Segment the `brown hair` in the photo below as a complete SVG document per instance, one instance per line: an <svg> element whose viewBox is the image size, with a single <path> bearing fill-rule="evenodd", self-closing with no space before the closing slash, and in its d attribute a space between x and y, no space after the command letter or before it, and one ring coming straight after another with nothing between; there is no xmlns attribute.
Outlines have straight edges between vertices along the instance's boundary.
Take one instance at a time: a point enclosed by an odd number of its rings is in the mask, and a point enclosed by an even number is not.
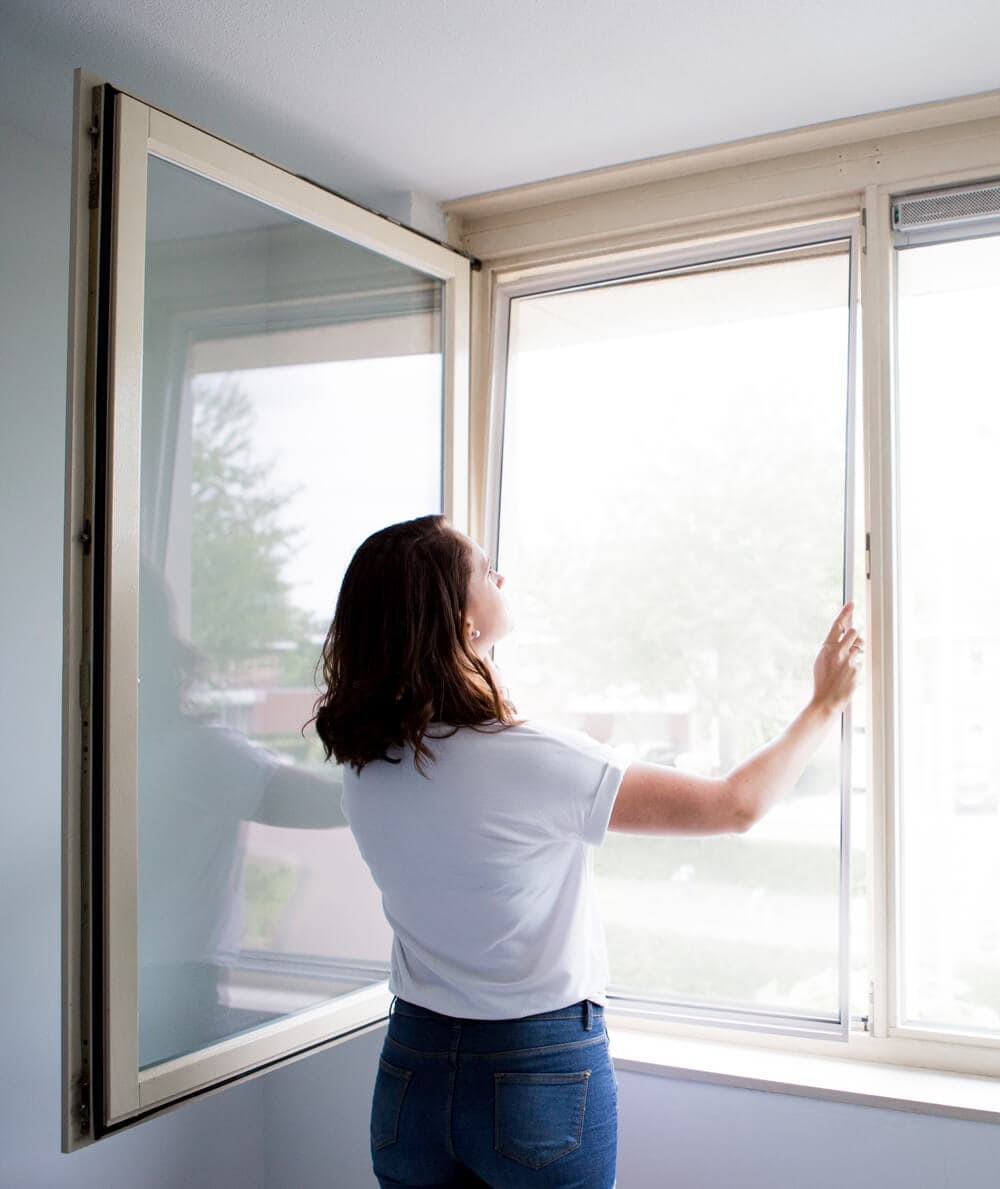
<svg viewBox="0 0 1000 1189"><path fill-rule="evenodd" d="M465 634L465 617L473 559L467 543L441 515L394 524L371 535L358 548L346 572L321 658L326 689L314 706L315 726L327 755L360 771L375 758L400 762L387 754L391 746L411 745L418 771L433 755L425 740L430 723L449 725L452 733L462 726L503 728L514 724L516 711L496 682L492 669L475 653Z"/></svg>

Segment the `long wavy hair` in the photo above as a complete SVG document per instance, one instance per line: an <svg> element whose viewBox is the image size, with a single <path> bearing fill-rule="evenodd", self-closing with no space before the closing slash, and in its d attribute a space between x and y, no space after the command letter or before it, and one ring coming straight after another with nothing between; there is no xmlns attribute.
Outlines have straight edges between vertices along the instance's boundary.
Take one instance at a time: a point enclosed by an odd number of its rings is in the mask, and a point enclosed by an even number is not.
<svg viewBox="0 0 1000 1189"><path fill-rule="evenodd" d="M426 775L424 764L434 756L426 741L430 724L436 724L430 738L452 735L460 726L500 730L515 723L515 709L498 685L491 667L473 651L464 626L473 562L467 541L454 531L443 516L435 515L395 524L374 533L359 546L346 572L321 657L325 690L314 705L314 722L328 760L332 757L360 772L372 759L400 760L388 754L390 747L410 745L417 769Z"/></svg>

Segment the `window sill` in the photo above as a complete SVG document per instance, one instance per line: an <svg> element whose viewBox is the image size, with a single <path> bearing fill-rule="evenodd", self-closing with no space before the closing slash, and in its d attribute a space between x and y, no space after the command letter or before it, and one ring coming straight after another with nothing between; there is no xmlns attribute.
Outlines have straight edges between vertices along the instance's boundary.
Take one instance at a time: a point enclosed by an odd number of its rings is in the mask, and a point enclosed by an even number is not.
<svg viewBox="0 0 1000 1189"><path fill-rule="evenodd" d="M640 1031L609 1015L612 1056L616 1070L888 1109L994 1123L1000 1122L1000 1079L848 1059L789 1052Z"/></svg>

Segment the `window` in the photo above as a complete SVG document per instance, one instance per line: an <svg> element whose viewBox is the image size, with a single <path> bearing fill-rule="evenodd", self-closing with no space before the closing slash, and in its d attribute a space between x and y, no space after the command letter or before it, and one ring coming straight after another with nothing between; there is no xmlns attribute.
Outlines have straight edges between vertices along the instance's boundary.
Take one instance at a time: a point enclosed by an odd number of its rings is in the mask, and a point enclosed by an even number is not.
<svg viewBox="0 0 1000 1189"><path fill-rule="evenodd" d="M509 306L505 383L496 414L500 438L497 563L508 579L517 630L498 650L498 661L522 712L561 721L613 744L624 760L645 759L716 776L771 737L807 701L813 651L852 584L848 470L852 399L854 222L799 229L779 243L758 238L702 249L696 257L611 277L594 269L554 288L531 282L499 295ZM831 738L791 797L746 837L663 839L611 835L597 857L615 1001L634 1010L828 1036L843 1035L849 1023L847 854L841 847L850 807L850 735Z"/></svg>
<svg viewBox="0 0 1000 1189"><path fill-rule="evenodd" d="M337 779L298 730L312 709L312 668L347 558L360 537L386 521L439 509L487 543L508 575L519 628L498 657L525 712L568 719L632 756L719 772L779 727L808 694L809 662L832 609L853 596L869 640L867 689L788 801L745 838L611 840L598 858L618 1010L635 1024L681 1036L975 1074L1000 1075L998 896L1000 638L994 621L1000 583L992 545L997 419L991 341L1000 310L1000 119L989 97L880 116L450 204L450 239L470 256L407 231L104 85L79 75L68 493L65 791L65 1147L83 1145L169 1105L384 1019L387 929L338 813Z"/></svg>
<svg viewBox="0 0 1000 1189"><path fill-rule="evenodd" d="M86 988L73 1056L78 1107L70 1121L72 1147L174 1101L385 1018L390 934L378 898L340 811L340 784L313 735L302 733L317 695L313 674L344 570L359 540L387 522L443 510L462 525L466 490L464 339L468 315L468 261L104 86L95 92L104 155L94 268L102 295L92 339L93 388L81 389L71 486L87 552L75 541L70 614L77 627L85 710L72 729L80 750L68 803L94 861L79 868L80 911L86 920L76 976Z"/></svg>
<svg viewBox="0 0 1000 1189"><path fill-rule="evenodd" d="M474 343L473 473L482 491L480 528L508 578L518 629L497 658L526 712L557 716L610 742L626 755L719 772L780 726L808 694L809 662L841 597L853 597L869 644L865 684L842 727L787 801L745 837L714 840L612 838L598 857L619 1027L857 1061L870 1077L878 1063L964 1074L1000 1075L997 837L1000 807L995 728L1000 657L992 611L1000 591L992 546L997 422L992 344L1000 290L1000 122L993 108L958 113L928 137L929 111L745 147L731 146L448 204L454 239L481 258L478 308L489 313L489 345ZM963 1110L976 1092L967 1085L946 1108Z"/></svg>

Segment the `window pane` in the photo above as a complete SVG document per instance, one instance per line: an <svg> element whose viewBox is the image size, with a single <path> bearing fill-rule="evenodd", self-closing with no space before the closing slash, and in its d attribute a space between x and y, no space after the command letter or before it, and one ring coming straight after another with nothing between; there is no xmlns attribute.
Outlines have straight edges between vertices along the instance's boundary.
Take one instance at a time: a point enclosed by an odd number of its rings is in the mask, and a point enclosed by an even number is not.
<svg viewBox="0 0 1000 1189"><path fill-rule="evenodd" d="M900 807L901 1021L918 1025L1000 1033L1000 752L997 724L1000 719L1000 557L995 545L996 512L1000 505L1000 392L996 364L996 329L1000 322L1000 237L908 249L898 255L899 607Z"/></svg>
<svg viewBox="0 0 1000 1189"><path fill-rule="evenodd" d="M521 711L573 725L613 744L626 759L645 759L707 774L723 773L780 730L811 694L811 661L842 599L849 262L845 243L703 271L520 299L512 303L500 525L500 559L518 626L497 657ZM684 839L610 836L597 860L614 987L645 997L839 1019L840 748L833 736L791 798L746 836Z"/></svg>
<svg viewBox="0 0 1000 1189"><path fill-rule="evenodd" d="M361 538L390 521L441 510L442 365L439 282L164 162L150 159L143 361L139 746L139 850L140 1064L147 1067L384 978L390 940L373 886L341 818L339 776L324 765L314 733L300 733L316 697L314 670L345 566Z"/></svg>

